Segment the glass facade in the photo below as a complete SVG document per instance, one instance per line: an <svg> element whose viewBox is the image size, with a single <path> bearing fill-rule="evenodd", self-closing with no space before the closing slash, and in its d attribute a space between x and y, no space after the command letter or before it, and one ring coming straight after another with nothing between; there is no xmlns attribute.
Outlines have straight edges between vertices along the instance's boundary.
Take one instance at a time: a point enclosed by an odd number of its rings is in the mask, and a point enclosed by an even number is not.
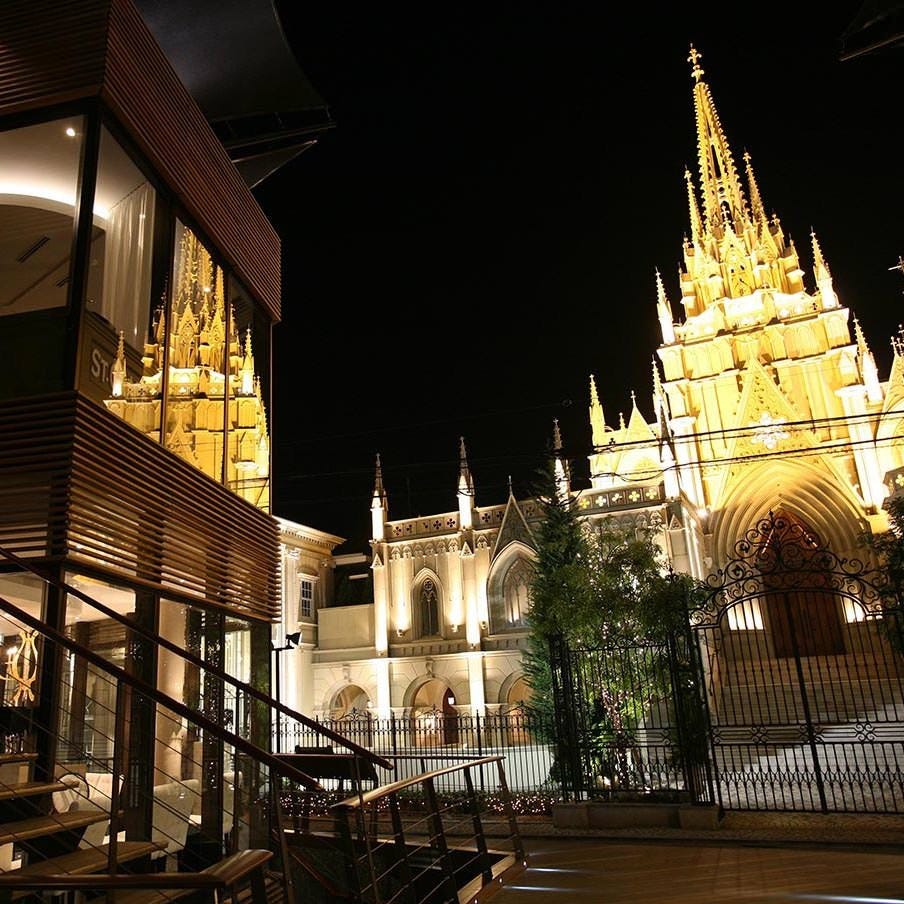
<svg viewBox="0 0 904 904"><path fill-rule="evenodd" d="M84 124L83 117L75 116L0 132L0 317L4 318L0 332L0 354L15 366L7 367L0 383L0 398L10 398L60 390L66 386L63 368L66 307L68 296Z"/></svg>
<svg viewBox="0 0 904 904"><path fill-rule="evenodd" d="M0 398L18 398L75 388L89 398L263 510L270 511L269 470L270 321L246 289L224 265L214 248L178 215L177 205L151 177L147 166L115 136L113 128L94 124L94 141L85 140L93 122L86 116L72 116L0 131L0 316L5 318L0 336L0 353L17 363L0 380ZM90 210L90 229L78 224L79 210ZM78 326L79 351L68 346Z"/></svg>

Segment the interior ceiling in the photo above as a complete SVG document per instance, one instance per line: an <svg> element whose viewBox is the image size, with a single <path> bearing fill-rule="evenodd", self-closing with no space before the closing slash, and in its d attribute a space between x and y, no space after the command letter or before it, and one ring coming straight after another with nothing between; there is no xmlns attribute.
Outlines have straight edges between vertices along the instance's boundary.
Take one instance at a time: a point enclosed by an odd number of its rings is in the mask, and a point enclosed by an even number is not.
<svg viewBox="0 0 904 904"><path fill-rule="evenodd" d="M291 50L272 0L134 0L138 8L173 67L214 128L249 185L254 186L312 144L332 123L327 105L312 86Z"/></svg>

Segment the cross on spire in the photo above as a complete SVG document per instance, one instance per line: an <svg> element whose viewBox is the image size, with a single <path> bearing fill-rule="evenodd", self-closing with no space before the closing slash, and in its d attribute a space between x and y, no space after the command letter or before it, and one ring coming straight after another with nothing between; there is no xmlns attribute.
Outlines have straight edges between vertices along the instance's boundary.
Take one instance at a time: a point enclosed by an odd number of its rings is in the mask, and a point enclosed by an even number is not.
<svg viewBox="0 0 904 904"><path fill-rule="evenodd" d="M695 82L699 82L704 73L703 68L699 65L699 61L703 56L697 51L691 43L688 60L692 65L692 75L694 78Z"/></svg>

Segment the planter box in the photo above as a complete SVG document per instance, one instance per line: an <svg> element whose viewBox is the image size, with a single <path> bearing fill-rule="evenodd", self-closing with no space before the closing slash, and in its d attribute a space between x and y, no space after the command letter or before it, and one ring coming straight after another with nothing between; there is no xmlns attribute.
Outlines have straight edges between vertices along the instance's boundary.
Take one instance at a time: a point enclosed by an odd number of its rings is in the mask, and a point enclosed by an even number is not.
<svg viewBox="0 0 904 904"><path fill-rule="evenodd" d="M720 815L717 807L669 803L601 802L560 803L552 806L553 825L557 828L603 828L614 829L655 827L660 828L715 829L719 827Z"/></svg>

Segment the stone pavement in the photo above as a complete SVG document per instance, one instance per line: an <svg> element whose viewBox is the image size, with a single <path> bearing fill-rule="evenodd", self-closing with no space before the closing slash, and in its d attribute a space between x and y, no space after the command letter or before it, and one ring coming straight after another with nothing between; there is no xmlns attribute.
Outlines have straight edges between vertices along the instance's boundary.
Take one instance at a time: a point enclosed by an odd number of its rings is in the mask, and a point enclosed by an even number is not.
<svg viewBox="0 0 904 904"><path fill-rule="evenodd" d="M656 827L609 829L573 829L555 828L549 818L521 816L518 822L523 838L588 838L633 841L664 841L724 844L753 844L826 845L873 849L877 848L900 849L904 855L904 815L864 814L727 811L718 828L709 830Z"/></svg>
<svg viewBox="0 0 904 904"><path fill-rule="evenodd" d="M596 902L614 904L642 901L687 904L822 902L826 904L904 904L904 815L727 812L716 830L656 827L611 829L559 829L547 817L519 817L528 867L490 895L493 904L555 904L559 902ZM491 835L504 835L507 828L502 822L486 827Z"/></svg>

